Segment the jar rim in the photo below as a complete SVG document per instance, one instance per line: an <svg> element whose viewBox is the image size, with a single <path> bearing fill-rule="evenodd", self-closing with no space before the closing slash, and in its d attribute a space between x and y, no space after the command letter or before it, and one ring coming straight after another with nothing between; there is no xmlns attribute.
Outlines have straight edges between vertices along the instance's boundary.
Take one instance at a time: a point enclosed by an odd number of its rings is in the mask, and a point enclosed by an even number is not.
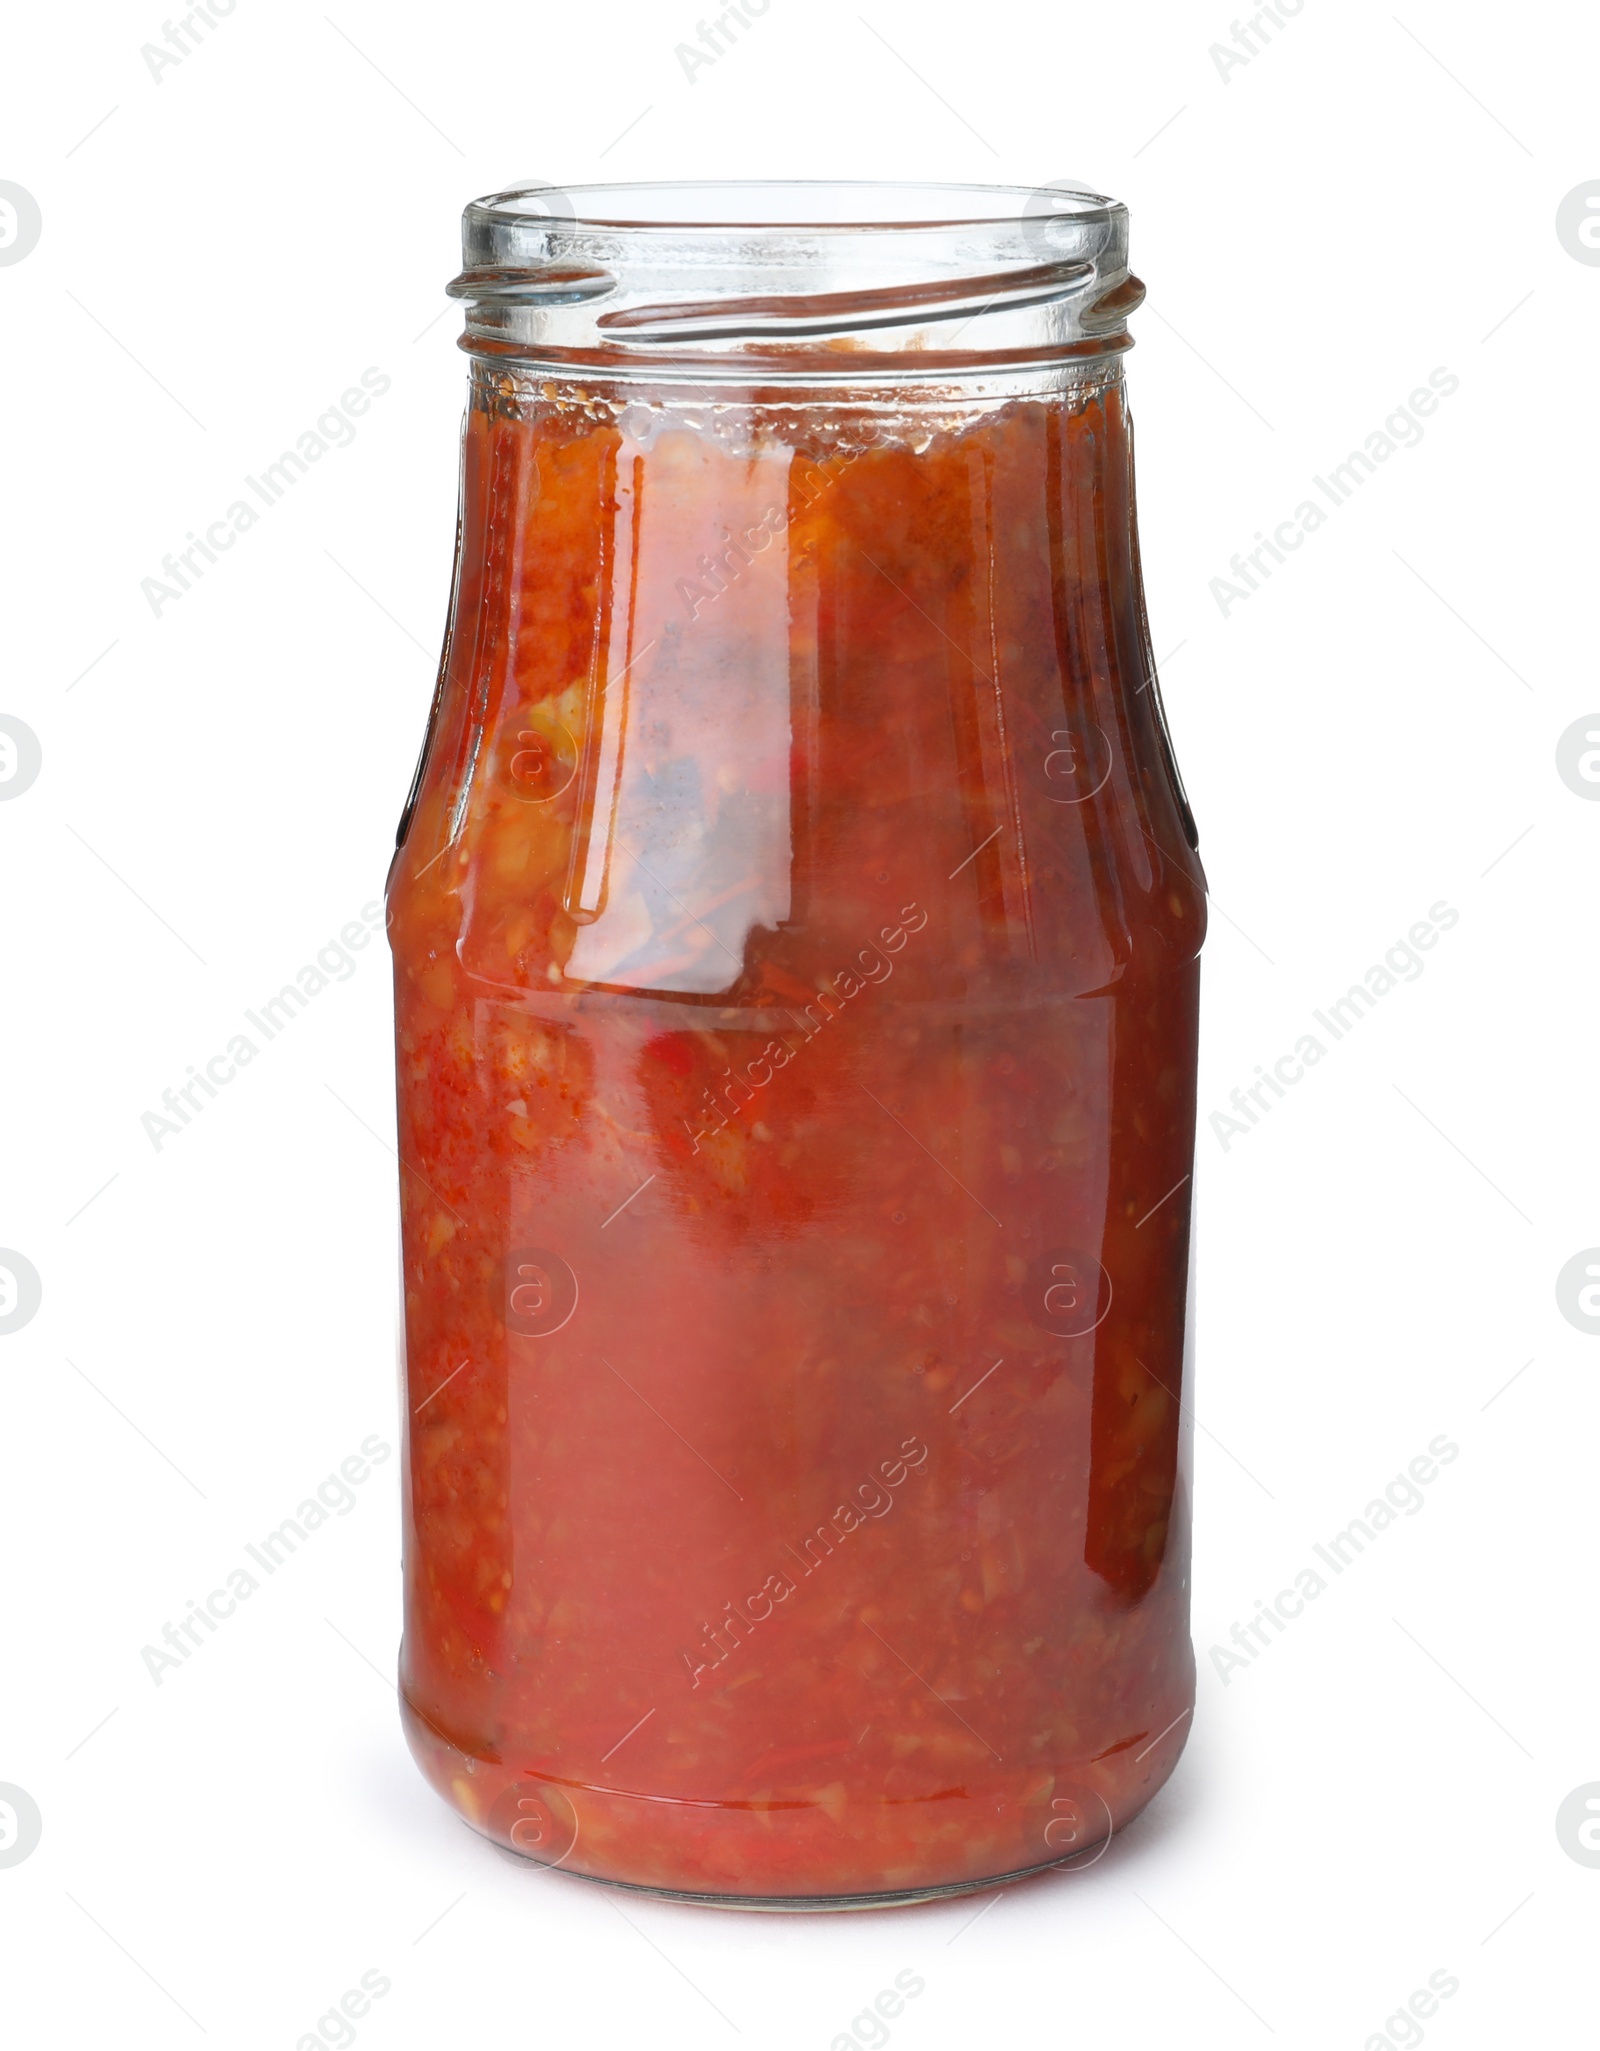
<svg viewBox="0 0 1600 2051"><path fill-rule="evenodd" d="M852 380L875 377L890 365L916 374L1070 362L1127 348L1126 317L1143 293L1128 271L1128 212L1121 203L1065 179L1038 186L888 181L718 179L559 186L533 179L470 202L462 220L463 270L447 289L468 306L463 345L470 353L565 365L589 377L609 368L626 375L671 363L697 377L761 369L785 380L824 371Z"/></svg>
<svg viewBox="0 0 1600 2051"><path fill-rule="evenodd" d="M1124 211L1119 201L1061 178L1036 186L935 181L704 179L700 180L604 182L565 187L533 179L478 198L466 210L468 220L496 221L509 226L556 220L596 228L648 232L793 231L830 235L1001 227L1058 215L1085 222Z"/></svg>

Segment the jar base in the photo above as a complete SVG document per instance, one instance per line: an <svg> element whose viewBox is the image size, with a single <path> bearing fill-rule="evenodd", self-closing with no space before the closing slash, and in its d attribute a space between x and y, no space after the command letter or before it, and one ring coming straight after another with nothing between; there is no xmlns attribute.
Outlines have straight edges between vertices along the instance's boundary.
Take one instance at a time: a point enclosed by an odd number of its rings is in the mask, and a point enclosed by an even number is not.
<svg viewBox="0 0 1600 2051"><path fill-rule="evenodd" d="M977 1894L1064 1869L1080 1870L1096 1862L1109 1847L1116 1831L1064 1859L1053 1860L991 1876L901 1890L855 1894L795 1896L742 1895L691 1891L638 1883L559 1866L518 1853L467 1822L467 1826L515 1863L637 1896L681 1905L759 1913L822 1913L899 1908Z"/></svg>
<svg viewBox="0 0 1600 2051"><path fill-rule="evenodd" d="M1012 1864L1004 1858L1011 1845L990 1842L991 1870L977 1841L960 1832L941 1848L928 1847L919 1873L903 1858L839 1857L837 1846L809 1846L809 1856L797 1857L794 1846L761 1841L713 1846L714 1857L692 1836L641 1841L632 1826L619 1833L615 1814L580 1815L569 1795L579 1784L531 1777L499 1759L466 1752L414 1706L402 1689L400 1699L405 1736L424 1776L464 1823L519 1866L558 1872L633 1894L696 1906L774 1913L809 1913L897 1907L980 1893L1062 1869L1080 1870L1097 1862L1167 1779L1178 1752L1109 1794L1089 1783L1056 1797L1037 1817L1049 1858ZM587 1787L585 1797L670 1817L690 1811L698 1829L725 1805ZM874 1888L872 1863L891 1866Z"/></svg>

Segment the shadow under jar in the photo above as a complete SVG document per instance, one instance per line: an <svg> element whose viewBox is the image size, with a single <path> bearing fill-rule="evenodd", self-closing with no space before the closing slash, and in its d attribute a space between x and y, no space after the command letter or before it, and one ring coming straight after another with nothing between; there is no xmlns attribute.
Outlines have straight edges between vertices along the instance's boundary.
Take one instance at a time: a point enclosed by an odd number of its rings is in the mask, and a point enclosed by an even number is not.
<svg viewBox="0 0 1600 2051"><path fill-rule="evenodd" d="M1081 1859L1137 1813L1174 1767L1191 1709L1185 1366L1202 872L1158 697L1140 583L1122 356L1142 289L1127 271L1125 209L1091 193L955 187L706 184L510 191L467 208L462 297L471 367L455 582L438 686L392 873L408 1419L402 1713L424 1774L476 1829L531 1859L589 1877L716 1904L784 1908L903 1903Z"/></svg>

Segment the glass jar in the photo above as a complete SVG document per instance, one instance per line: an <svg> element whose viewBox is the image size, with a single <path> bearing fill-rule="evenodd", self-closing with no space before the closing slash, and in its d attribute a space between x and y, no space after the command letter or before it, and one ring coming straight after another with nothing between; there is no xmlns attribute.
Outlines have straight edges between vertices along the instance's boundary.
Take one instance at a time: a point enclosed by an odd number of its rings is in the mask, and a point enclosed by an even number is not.
<svg viewBox="0 0 1600 2051"><path fill-rule="evenodd" d="M546 1866L695 1901L786 1908L908 1902L1091 1857L1173 1770L1192 1705L1184 1384L1202 873L1160 706L1142 597L1121 355L1142 289L1127 271L1125 209L1090 193L956 187L703 185L502 192L466 209L461 296L471 365L455 580L439 681L393 869L408 1435L403 1719L425 1775L478 1831Z"/></svg>

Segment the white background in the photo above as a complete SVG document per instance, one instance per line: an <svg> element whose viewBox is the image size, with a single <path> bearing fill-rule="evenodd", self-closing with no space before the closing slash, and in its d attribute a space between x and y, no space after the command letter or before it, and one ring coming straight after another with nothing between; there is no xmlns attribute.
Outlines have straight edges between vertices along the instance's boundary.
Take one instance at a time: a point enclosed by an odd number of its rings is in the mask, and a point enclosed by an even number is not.
<svg viewBox="0 0 1600 2051"><path fill-rule="evenodd" d="M392 1985L355 2028L361 2046L830 2046L903 1968L927 1982L891 2030L905 2051L985 2044L1362 2047L1437 1969L1460 1981L1421 2031L1443 2048L1592 2040L1595 1872L1557 1843L1558 1803L1599 1776L1592 1537L1600 1344L1559 1313L1556 1273L1600 1235L1594 1176L1594 851L1600 811L1557 777L1557 739L1600 702L1594 647L1595 351L1600 275L1557 240L1558 203L1600 170L1593 11L1315 0L1224 81L1225 6L947 8L774 3L737 48L688 83L673 53L691 15L623 0L601 9L246 0L157 84L140 55L157 13L93 1L17 14L8 30L0 172L39 200L43 239L4 268L3 711L37 732L43 773L0 811L5 884L5 1164L0 1236L43 1276L43 1309L0 1343L1 1776L39 1804L39 1849L0 1871L0 2030L13 2045L294 2047L369 1968ZM159 1152L140 1122L379 891L428 701L447 585L465 368L442 297L466 199L525 178L781 175L1087 181L1128 201L1147 301L1130 364L1152 626L1218 910L1207 952L1201 1116L1220 1109L1440 899L1460 923L1244 1138L1200 1137L1196 1725L1175 1779L1102 1863L987 1899L853 1917L752 1917L652 1904L513 1866L446 1812L404 1753L390 1680L398 1632L396 1460L159 1688L140 1654L372 1432L397 1445L389 964L380 943ZM139 586L371 365L393 379L359 431L157 618ZM1209 1652L1442 1432L1460 1457L1254 1664L1221 1680ZM1208 587L1441 365L1460 389L1262 589L1224 615Z"/></svg>

